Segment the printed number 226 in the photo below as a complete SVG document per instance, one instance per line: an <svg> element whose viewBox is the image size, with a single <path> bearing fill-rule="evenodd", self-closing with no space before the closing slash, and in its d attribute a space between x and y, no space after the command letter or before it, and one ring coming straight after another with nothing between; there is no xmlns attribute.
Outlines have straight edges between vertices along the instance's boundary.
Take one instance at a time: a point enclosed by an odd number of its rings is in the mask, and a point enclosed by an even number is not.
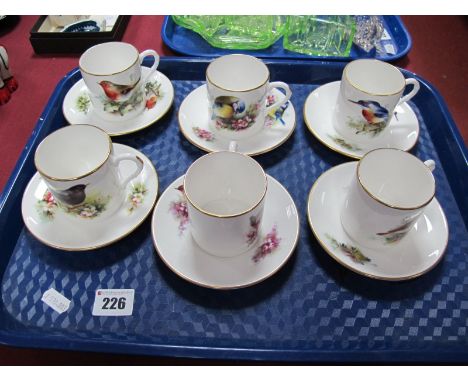
<svg viewBox="0 0 468 382"><path fill-rule="evenodd" d="M104 305L103 305L102 309L109 309L113 310L117 309L121 310L125 308L126 303L126 299L125 297L121 297L117 299L116 297L110 298L104 297L106 298L103 298Z"/></svg>

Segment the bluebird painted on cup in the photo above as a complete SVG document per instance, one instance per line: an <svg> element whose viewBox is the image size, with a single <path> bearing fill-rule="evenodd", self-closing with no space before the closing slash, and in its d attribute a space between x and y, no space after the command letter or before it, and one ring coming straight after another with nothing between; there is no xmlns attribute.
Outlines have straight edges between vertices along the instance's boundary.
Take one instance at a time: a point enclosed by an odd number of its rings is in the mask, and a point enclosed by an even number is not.
<svg viewBox="0 0 468 382"><path fill-rule="evenodd" d="M387 127L393 118L395 108L399 105L408 101L418 93L420 86L416 79L405 79L399 69L388 63L373 59L361 59L350 62L344 69L340 86L340 90L334 111L333 121L335 129L347 140L365 144L383 135L388 131ZM412 85L413 89L408 94L403 96L404 91L408 85Z"/></svg>

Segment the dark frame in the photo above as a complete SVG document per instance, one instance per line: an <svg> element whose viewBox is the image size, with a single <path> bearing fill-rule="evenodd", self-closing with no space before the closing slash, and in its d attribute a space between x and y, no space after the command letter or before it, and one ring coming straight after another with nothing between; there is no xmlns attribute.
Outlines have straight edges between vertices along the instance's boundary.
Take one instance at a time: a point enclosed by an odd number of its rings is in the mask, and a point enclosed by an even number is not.
<svg viewBox="0 0 468 382"><path fill-rule="evenodd" d="M30 42L36 54L65 53L81 53L90 47L96 44L113 41L119 41L122 37L131 16L118 16L112 31L106 32L38 32L48 15L38 17L39 18L30 31Z"/></svg>

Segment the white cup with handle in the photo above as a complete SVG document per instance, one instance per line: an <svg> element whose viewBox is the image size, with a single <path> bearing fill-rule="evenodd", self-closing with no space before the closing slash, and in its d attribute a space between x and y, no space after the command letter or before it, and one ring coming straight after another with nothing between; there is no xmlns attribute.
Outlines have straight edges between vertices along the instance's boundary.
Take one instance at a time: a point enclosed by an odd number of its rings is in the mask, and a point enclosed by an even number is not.
<svg viewBox="0 0 468 382"><path fill-rule="evenodd" d="M422 161L407 152L396 149L383 148L370 151L358 162L357 169L350 183L345 201L341 211L341 222L344 229L349 236L361 245L372 248L382 248L386 245L392 245L403 239L414 226L427 205L432 201L435 195L435 181L432 172L435 168L435 164L433 160Z"/></svg>
<svg viewBox="0 0 468 382"><path fill-rule="evenodd" d="M108 42L93 46L82 54L79 61L79 67L84 81L89 91L90 97L95 113L104 119L112 121L121 121L133 118L144 111L145 104L145 91L144 87L147 81L156 70L160 59L157 52L150 49L140 53L132 44L121 42ZM146 56L153 56L154 62L148 73L143 76L141 65Z"/></svg>
<svg viewBox="0 0 468 382"><path fill-rule="evenodd" d="M139 175L143 169L143 160L137 156L127 153L119 155L114 154L113 145L109 135L98 127L83 124L66 126L51 133L41 142L36 150L34 159L36 168L53 196L55 202L72 218L92 219L98 217L109 217L120 208L125 199L125 193L128 183ZM124 178L120 175L119 166L122 161L132 161L135 165L135 170Z"/></svg>
<svg viewBox="0 0 468 382"><path fill-rule="evenodd" d="M266 115L270 112L285 104L290 98L292 93L288 85L281 81L270 82L270 73L268 67L259 59L250 55L238 54L233 54L218 57L208 65L206 72L206 79L208 95L208 103L210 119L210 128L219 135L231 140L242 140L260 132L264 126ZM285 95L272 104L267 106L267 95L275 88L284 89Z"/></svg>
<svg viewBox="0 0 468 382"><path fill-rule="evenodd" d="M333 114L333 123L336 130L346 139L359 143L365 144L370 142L388 131L388 126L394 115L394 111L397 106L408 101L416 95L420 87L419 81L412 78L406 80L400 70L391 64L374 59L358 59L347 64L344 69L340 85L340 89ZM403 96L403 92L410 84L413 88L407 95Z"/></svg>

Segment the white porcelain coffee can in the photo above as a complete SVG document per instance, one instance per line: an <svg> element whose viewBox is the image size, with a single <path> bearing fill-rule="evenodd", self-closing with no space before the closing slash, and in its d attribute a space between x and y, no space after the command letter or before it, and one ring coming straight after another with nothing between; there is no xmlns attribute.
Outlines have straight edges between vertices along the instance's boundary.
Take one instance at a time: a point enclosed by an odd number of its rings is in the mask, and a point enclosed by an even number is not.
<svg viewBox="0 0 468 382"><path fill-rule="evenodd" d="M413 228L424 209L433 200L435 193L435 182L432 172L435 167L434 161L430 160L423 162L411 154L397 149L377 149L368 153L359 161L356 172L349 186L341 214L342 225L347 234L358 243L371 248L382 248L382 245L388 245L399 242Z"/></svg>
<svg viewBox="0 0 468 382"><path fill-rule="evenodd" d="M396 106L408 101L419 91L420 86L418 80L411 78L406 80L398 68L388 63L373 59L359 59L348 63L344 68L340 85L340 89L333 115L334 127L345 138L355 142L368 143L386 132L386 128L394 116ZM403 96L404 91L408 85L414 86L407 95Z"/></svg>
<svg viewBox="0 0 468 382"><path fill-rule="evenodd" d="M231 140L240 140L256 134L264 127L266 114L285 104L290 98L292 93L288 85L282 81L270 82L270 73L268 67L259 59L250 55L238 54L232 54L219 57L209 64L206 71L206 79L208 94L208 105L210 117L210 127L220 135ZM285 96L267 107L267 95L275 88L280 88L284 90Z"/></svg>
<svg viewBox="0 0 468 382"><path fill-rule="evenodd" d="M50 134L41 142L36 150L34 159L36 168L45 182L56 202L68 211L77 213L66 215L81 218L94 217L97 212L101 216L109 216L118 210L124 201L125 190L128 183L143 171L143 160L137 156L129 154L115 155L112 142L108 134L97 127L90 125L70 125L57 130ZM127 178L122 178L119 171L119 164L123 161L132 161L135 165L135 170Z"/></svg>
<svg viewBox="0 0 468 382"><path fill-rule="evenodd" d="M149 49L140 53L132 44L121 42L109 42L92 46L82 54L79 61L80 72L87 87L94 110L101 118L112 121L121 121L133 118L144 110L145 102L145 85L148 78L156 71L160 58L156 51ZM147 74L143 76L141 67L143 59L148 56L154 57L154 62Z"/></svg>
<svg viewBox="0 0 468 382"><path fill-rule="evenodd" d="M261 166L253 159L241 153L226 151L221 151L208 154L201 157L190 166L184 178L184 191L187 202L188 213L191 224L191 232L195 241L201 248L214 255L222 257L231 257L245 252L254 246L258 238L263 213L264 201L267 189L267 177Z"/></svg>

